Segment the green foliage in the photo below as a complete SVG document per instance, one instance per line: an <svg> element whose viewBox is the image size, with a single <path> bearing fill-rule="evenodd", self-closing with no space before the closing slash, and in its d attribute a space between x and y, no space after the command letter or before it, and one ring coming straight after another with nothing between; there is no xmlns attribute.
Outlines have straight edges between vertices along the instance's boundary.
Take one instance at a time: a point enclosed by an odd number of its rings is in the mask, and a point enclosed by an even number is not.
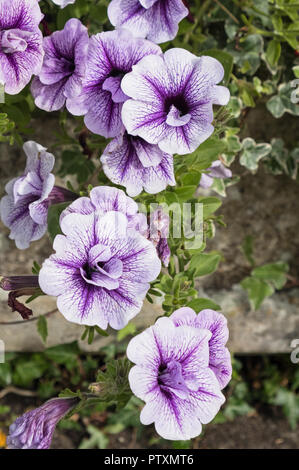
<svg viewBox="0 0 299 470"><path fill-rule="evenodd" d="M48 210L48 232L52 243L57 234L62 234L59 222L59 219L62 212L70 203L68 202L64 202L59 204L51 205Z"/></svg>
<svg viewBox="0 0 299 470"><path fill-rule="evenodd" d="M99 400L109 403L116 403L119 409L125 406L131 397L132 395L128 380L128 375L131 365L127 358L124 359L114 360L107 362L106 367L106 372L98 371L95 383L90 386L90 390L97 396Z"/></svg>
<svg viewBox="0 0 299 470"><path fill-rule="evenodd" d="M241 283L241 286L247 291L253 309L256 310L260 307L264 299L272 295L276 289L281 289L285 284L287 279L286 276L289 268L287 264L279 261L279 262L267 264L253 269L250 277L246 277Z"/></svg>
<svg viewBox="0 0 299 470"><path fill-rule="evenodd" d="M48 335L47 319L46 318L44 315L42 315L38 317L37 326L37 330L41 337L44 343L46 343L46 342Z"/></svg>

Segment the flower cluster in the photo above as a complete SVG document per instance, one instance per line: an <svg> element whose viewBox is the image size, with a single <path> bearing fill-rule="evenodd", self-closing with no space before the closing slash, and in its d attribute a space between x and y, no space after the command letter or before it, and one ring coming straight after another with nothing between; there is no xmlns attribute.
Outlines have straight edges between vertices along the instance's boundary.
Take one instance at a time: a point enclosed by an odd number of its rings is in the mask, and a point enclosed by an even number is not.
<svg viewBox="0 0 299 470"><path fill-rule="evenodd" d="M173 313L169 318L159 318L154 325L132 339L129 344L127 350L128 357L135 365L129 373L130 386L134 394L146 402L140 417L142 424L148 424L155 423L156 430L164 439L179 440L185 440L195 437L201 433L202 424L207 424L214 418L225 399L220 390L229 382L231 375L231 364L229 352L225 346L228 336L228 331L225 318L220 314L211 310L203 310L197 316L191 308L181 308Z"/></svg>
<svg viewBox="0 0 299 470"><path fill-rule="evenodd" d="M145 296L161 271L161 261L166 268L169 264L171 253L167 242L170 220L159 205L148 221L132 198L144 191L155 194L175 185L173 156L191 153L213 133L213 105L226 105L229 99L229 90L220 84L225 71L219 61L209 56L197 56L183 49L172 48L163 53L158 44L171 40L177 35L179 22L189 14L183 0L111 0L107 14L115 29L89 36L87 28L76 18L69 19L62 30L54 32L43 38L38 26L43 17L37 0L0 0L0 83L5 85L5 92L15 94L21 91L34 75L31 90L36 106L48 112L60 110L65 107L72 115L84 117L84 123L91 132L111 139L100 157L104 173L113 183L124 187L127 193L115 187L101 186L86 189L79 195L55 185L53 170L55 159L45 148L33 141L26 142L23 147L27 158L25 171L6 185L0 208L1 219L10 230L10 237L21 250L27 248L31 241L40 239L46 231L49 205L67 201L71 203L61 212L59 223L61 231L55 238L53 244L54 253L43 264L36 276L13 276L0 278L0 288L10 291L11 306L27 320L32 311L18 302L17 297L39 287L45 294L57 297L57 308L68 321L92 327L122 329L140 312ZM212 420L225 400L221 391L231 379L231 359L227 348L228 330L225 316L212 310L203 310L198 314L184 306L168 317L159 318L155 324L133 338L127 347L127 356L135 364L129 374L130 388L135 395L146 402L140 416L143 424L155 423L156 431L166 439L185 440L199 435L203 425ZM12 424L7 442L9 448L49 449L56 423L75 406L79 398L58 398L50 400L40 407L23 415ZM231 173L217 160L201 175L200 186L210 187L214 178L230 177ZM64 7L76 0L52 0L55 4Z"/></svg>

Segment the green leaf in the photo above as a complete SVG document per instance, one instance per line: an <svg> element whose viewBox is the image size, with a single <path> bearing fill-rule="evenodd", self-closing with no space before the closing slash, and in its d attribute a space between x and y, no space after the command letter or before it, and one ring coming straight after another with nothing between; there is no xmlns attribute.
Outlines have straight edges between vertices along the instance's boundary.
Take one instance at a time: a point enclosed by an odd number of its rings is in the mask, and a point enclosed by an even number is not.
<svg viewBox="0 0 299 470"><path fill-rule="evenodd" d="M289 269L288 264L283 262L275 262L277 263L272 263L255 268L252 272L251 275L258 279L264 280L273 283L276 289L281 289L285 284L287 279L286 275Z"/></svg>
<svg viewBox="0 0 299 470"><path fill-rule="evenodd" d="M273 66L277 65L279 59L281 54L281 46L280 42L274 39L268 43L266 51L266 58L270 65L271 66Z"/></svg>
<svg viewBox="0 0 299 470"><path fill-rule="evenodd" d="M221 153L223 153L226 148L226 143L218 138L210 137L198 147L199 148L192 153L183 156L175 157L183 160L188 166L192 166L196 171L204 170L210 167L211 163L216 160Z"/></svg>
<svg viewBox="0 0 299 470"><path fill-rule="evenodd" d="M218 311L222 310L220 306L209 299L201 298L196 298L187 303L186 306L187 306L191 308L197 313L205 309L210 309Z"/></svg>
<svg viewBox="0 0 299 470"><path fill-rule="evenodd" d="M271 296L274 292L274 288L266 282L262 280L258 279L254 277L247 277L241 282L241 286L246 290L247 290L250 301L253 309L256 310L260 307L265 298Z"/></svg>
<svg viewBox="0 0 299 470"><path fill-rule="evenodd" d="M204 219L208 218L211 215L220 207L222 203L220 199L216 197L200 197L202 198L198 198L198 203L202 203L203 205L203 215Z"/></svg>
<svg viewBox="0 0 299 470"><path fill-rule="evenodd" d="M193 197L194 194L197 188L197 186L193 185L190 186L178 187L175 189L175 192L178 198L179 202L185 202Z"/></svg>
<svg viewBox="0 0 299 470"><path fill-rule="evenodd" d="M77 358L79 351L78 345L76 341L74 342L60 345L47 348L44 352L45 356L52 360L56 363L60 364L64 364L70 367L74 367L77 363Z"/></svg>
<svg viewBox="0 0 299 470"><path fill-rule="evenodd" d="M241 246L244 254L250 264L254 267L255 263L253 256L253 238L251 235L247 235L249 236L246 236Z"/></svg>
<svg viewBox="0 0 299 470"><path fill-rule="evenodd" d="M12 376L11 365L7 362L3 362L5 363L0 363L0 384L3 388L4 387L11 384L12 382Z"/></svg>
<svg viewBox="0 0 299 470"><path fill-rule="evenodd" d="M299 418L299 396L295 393L284 388L280 388L277 393L276 397L273 401L273 404L281 406L284 413L287 418L292 429L296 429Z"/></svg>
<svg viewBox="0 0 299 470"><path fill-rule="evenodd" d="M90 434L90 438L85 439L80 443L79 448L80 449L106 449L108 445L109 441L109 438L101 431L95 427L91 425L90 424L87 428L88 433Z"/></svg>
<svg viewBox="0 0 299 470"><path fill-rule="evenodd" d="M203 253L192 256L189 267L190 270L195 270L195 277L205 276L214 272L217 268L220 261L221 257L218 253L208 253L210 254Z"/></svg>
<svg viewBox="0 0 299 470"><path fill-rule="evenodd" d="M37 326L37 330L41 337L44 343L46 343L46 342L48 335L47 320L45 316L43 315L42 315L38 317Z"/></svg>
<svg viewBox="0 0 299 470"><path fill-rule="evenodd" d="M71 202L65 202L63 203L52 205L50 206L48 212L48 232L52 243L57 234L62 234L59 222L59 219L62 212L70 203Z"/></svg>

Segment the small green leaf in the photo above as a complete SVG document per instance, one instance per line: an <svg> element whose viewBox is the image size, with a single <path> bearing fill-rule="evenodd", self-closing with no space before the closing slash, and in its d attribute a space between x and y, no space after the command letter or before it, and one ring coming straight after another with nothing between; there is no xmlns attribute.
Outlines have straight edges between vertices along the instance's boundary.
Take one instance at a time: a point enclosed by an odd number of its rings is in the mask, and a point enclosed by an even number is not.
<svg viewBox="0 0 299 470"><path fill-rule="evenodd" d="M48 336L47 320L45 316L43 315L42 315L38 317L37 326L37 330L42 339L45 344Z"/></svg>
<svg viewBox="0 0 299 470"><path fill-rule="evenodd" d="M209 299L201 298L196 298L187 303L186 306L187 306L191 308L197 313L205 309L210 309L218 311L222 310L220 306Z"/></svg>
<svg viewBox="0 0 299 470"><path fill-rule="evenodd" d="M190 270L195 270L195 277L205 276L214 272L217 268L220 261L221 257L218 253L200 253L192 256L189 267Z"/></svg>
<svg viewBox="0 0 299 470"><path fill-rule="evenodd" d="M200 197L202 198L198 198L198 203L202 203L203 205L203 215L204 219L208 218L211 215L220 207L222 203L220 199L216 197Z"/></svg>
<svg viewBox="0 0 299 470"><path fill-rule="evenodd" d="M267 46L266 55L267 61L269 62L270 66L274 66L277 65L279 59L281 54L281 46L280 42L274 39L270 41Z"/></svg>
<svg viewBox="0 0 299 470"><path fill-rule="evenodd" d="M258 279L259 279L273 283L276 289L281 289L285 284L287 279L286 275L289 269L288 264L283 262L275 262L277 263L272 263L261 266L256 268L252 271L251 275Z"/></svg>
<svg viewBox="0 0 299 470"><path fill-rule="evenodd" d="M262 280L252 277L247 277L241 282L241 286L246 290L247 290L250 301L252 306L254 310L257 310L261 305L265 298L271 296L274 292L274 288L266 282Z"/></svg>

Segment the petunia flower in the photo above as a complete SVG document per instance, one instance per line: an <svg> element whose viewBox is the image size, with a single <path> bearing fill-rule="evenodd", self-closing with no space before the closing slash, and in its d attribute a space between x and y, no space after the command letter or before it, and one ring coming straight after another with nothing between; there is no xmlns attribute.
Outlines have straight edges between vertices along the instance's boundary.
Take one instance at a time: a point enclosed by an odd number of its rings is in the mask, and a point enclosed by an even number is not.
<svg viewBox="0 0 299 470"><path fill-rule="evenodd" d="M177 36L179 22L188 15L188 10L184 5L183 0L112 0L108 7L108 16L110 21L116 28L121 27L127 28L137 37L144 37L156 43L162 43L173 39Z"/></svg>
<svg viewBox="0 0 299 470"><path fill-rule="evenodd" d="M146 425L154 423L157 433L165 439L178 440L188 440L200 434L202 429L202 424L207 424L214 418L225 399L220 390L219 384L214 373L209 367L209 340L212 333L206 329L201 329L186 325L176 327L172 320L164 317L157 320L155 324L131 340L127 349L127 357L136 365L130 370L129 377L130 386L134 394L146 403L140 414L141 423Z"/></svg>
<svg viewBox="0 0 299 470"><path fill-rule="evenodd" d="M103 166L103 170L106 175L113 183L125 186L127 192L129 196L134 197L141 193L143 189L148 193L154 194L164 190L169 185L176 185L173 168L173 157L165 152L161 151L157 145L152 145L138 137L131 136L125 132L124 134L112 140L104 150L101 159Z"/></svg>
<svg viewBox="0 0 299 470"><path fill-rule="evenodd" d="M39 73L43 59L42 34L39 28L39 24L43 17L39 6L37 0L28 0L24 1L16 0L0 0L0 83L4 84L6 93L13 95L19 93L29 82L33 74Z"/></svg>
<svg viewBox="0 0 299 470"><path fill-rule="evenodd" d="M7 438L7 449L47 449L50 447L54 431L57 424L77 403L77 398L54 398L46 402L40 407L26 413L17 419L9 428L9 435Z"/></svg>
<svg viewBox="0 0 299 470"><path fill-rule="evenodd" d="M21 249L25 249L29 247L30 242L40 239L45 233L47 228L47 219L48 209L50 205L69 200L75 199L77 195L65 189L54 185L55 177L51 172L53 168L55 159L54 156L46 151L47 149L33 141L29 141L24 144L23 148L27 158L26 168L24 174L11 180L5 187L6 195L1 199L0 206L0 213L2 221L11 230L9 238L15 241L17 248Z"/></svg>
<svg viewBox="0 0 299 470"><path fill-rule="evenodd" d="M86 215L72 213L64 216L61 221L61 229L64 235L57 235L54 241L53 248L57 252L49 257L43 264L39 274L39 283L42 290L47 294L57 296L57 307L67 320L72 322L91 326L96 325L103 329L107 328L108 324L115 329L121 329L141 310L144 298L150 286L150 282L157 278L161 268L161 264L154 247L148 240L135 230L128 230L128 218L123 212L109 211L103 214L97 211Z"/></svg>
<svg viewBox="0 0 299 470"><path fill-rule="evenodd" d="M81 197L72 202L60 215L60 224L66 215L74 213L85 215L97 212L98 215L101 216L110 211L116 211L125 215L128 221L128 229L135 231L136 230L141 233L143 233L148 229L145 215L138 212L138 204L133 199L129 197L121 190L117 188L105 186L99 186L93 188L90 192L89 197Z"/></svg>
<svg viewBox="0 0 299 470"><path fill-rule="evenodd" d="M231 170L225 167L220 160L217 160L212 163L211 167L207 168L208 173L202 173L200 181L199 186L206 189L212 186L214 178L219 179L231 178L232 174Z"/></svg>
<svg viewBox="0 0 299 470"><path fill-rule="evenodd" d="M76 0L52 0L52 2L56 5L60 6L60 8L64 8L68 5L70 4L74 4Z"/></svg>
<svg viewBox="0 0 299 470"><path fill-rule="evenodd" d="M123 92L131 98L124 103L122 111L122 119L128 133L142 138L152 144L158 144L161 150L170 154L184 154L192 152L213 133L213 104L225 105L229 99L229 90L225 87L215 85L223 79L224 69L220 62L213 58L208 56L197 57L184 49L174 48L165 52L164 56L152 55L143 58L123 79L121 85Z"/></svg>
<svg viewBox="0 0 299 470"><path fill-rule="evenodd" d="M123 103L128 98L123 92L120 86L121 81L124 75L132 70L132 66L138 62L145 56L151 54L161 54L160 47L146 40L134 38L130 32L125 30L114 30L116 31L103 32L93 36L90 39L87 61L86 73L81 94L79 98L75 98L68 103L68 110L75 115L85 115L84 121L88 129L107 138L118 136L124 130L121 118L121 111Z"/></svg>
<svg viewBox="0 0 299 470"><path fill-rule="evenodd" d="M43 39L43 45L45 53L42 69L38 75L33 81L31 87L31 91L34 98L36 106L47 111L55 111L60 109L66 104L67 108L69 99L73 99L80 94L83 79L85 75L85 69L89 38L87 29L77 18L71 18L65 25L63 30L57 31Z"/></svg>
<svg viewBox="0 0 299 470"><path fill-rule="evenodd" d="M218 380L221 389L225 387L231 379L232 371L231 359L229 351L225 346L228 340L229 333L226 319L222 314L210 309L203 310L197 314L190 307L184 307L174 311L170 318L176 326L188 325L200 329L208 329L212 335L209 341L209 366L216 376Z"/></svg>

